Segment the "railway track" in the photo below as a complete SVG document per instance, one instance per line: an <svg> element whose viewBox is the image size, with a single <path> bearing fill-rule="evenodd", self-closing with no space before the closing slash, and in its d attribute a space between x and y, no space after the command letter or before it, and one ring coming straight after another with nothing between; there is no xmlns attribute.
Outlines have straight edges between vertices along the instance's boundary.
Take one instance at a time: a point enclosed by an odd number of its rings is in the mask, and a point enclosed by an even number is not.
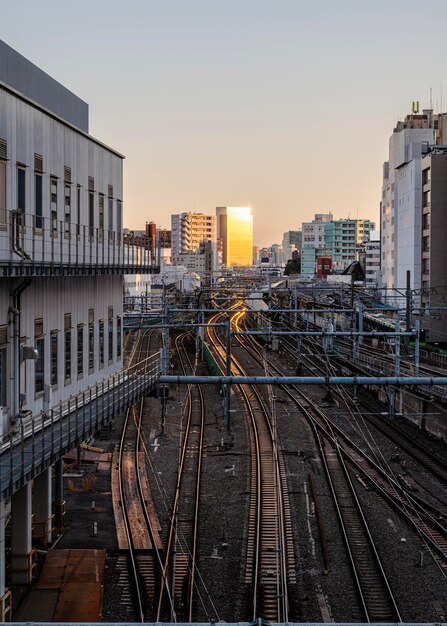
<svg viewBox="0 0 447 626"><path fill-rule="evenodd" d="M245 584L251 589L251 618L256 619L260 616L264 619L276 622L287 622L289 614L289 586L295 584L296 580L291 519L287 491L287 482L276 435L276 426L269 417L269 411L260 393L253 387L242 384L239 388L243 401L249 425L251 463L251 490L248 529ZM223 368L226 361L226 347L214 328L208 328L208 339L219 363ZM242 366L232 357L231 368L234 374L244 373ZM218 313L209 320L215 322L222 318L223 314Z"/></svg>
<svg viewBox="0 0 447 626"><path fill-rule="evenodd" d="M313 430L333 498L352 571L363 619L368 622L401 621L399 611L387 578L377 549L352 482L350 474L340 447L335 437L326 438L319 427L320 423L312 413L309 407L299 402L299 406L309 420ZM262 366L263 360L256 346L249 338L251 356ZM239 338L240 346L246 349L245 341ZM270 362L269 369L273 367ZM289 391L290 397L294 395ZM311 402L306 397L306 402Z"/></svg>
<svg viewBox="0 0 447 626"><path fill-rule="evenodd" d="M345 389L332 387L331 391L339 396L346 404L348 409L358 410L358 406L362 406L368 411L362 415L362 419L387 437L428 470L444 485L447 484L447 463L445 459L435 454L426 446L415 440L395 424L378 414L376 408L362 398L354 397ZM307 355L301 355L302 363L307 363L313 370L317 370L324 375L330 373L334 374L333 367L329 361L322 361L321 348L314 340L310 343L316 348L312 359ZM285 337L282 344L291 356L295 356L295 348Z"/></svg>
<svg viewBox="0 0 447 626"><path fill-rule="evenodd" d="M173 605L168 607L170 612L166 619L182 619L187 622L192 622L195 614L195 603L198 593L198 587L202 582L197 568L198 550L199 513L203 459L204 432L205 426L205 404L202 389L197 385L187 385L186 415L178 463L177 478L167 542L166 556L163 567L163 581L170 582ZM176 338L176 347L183 373L195 372L197 363L192 363L184 343L190 337L188 333L183 333ZM162 593L158 601L157 622L166 614L165 597ZM208 609L212 615L216 614L215 608L206 592L200 595L203 602L206 597L210 603Z"/></svg>
<svg viewBox="0 0 447 626"><path fill-rule="evenodd" d="M299 387L293 385L291 388L283 387L286 394L309 420L313 428L318 428L324 437L334 441L347 460L353 465L366 483L372 484L380 494L397 510L424 541L431 551L440 557L439 563L443 570L447 572L447 528L442 522L442 517L436 509L435 514L427 508L427 504L408 492L394 477L365 453L348 437L346 433L327 417ZM251 354L262 364L256 344L251 340ZM281 370L270 362L269 367L275 374L282 375Z"/></svg>
<svg viewBox="0 0 447 626"><path fill-rule="evenodd" d="M129 572L130 592L133 602L136 619L141 622L150 621L153 613L157 585L156 574L161 562L162 545L159 533L160 528L154 510L149 510L148 503L150 499L149 487L145 471L145 452L141 451L142 436L141 432L144 400L142 400L137 408L134 404L126 411L118 451L115 457L119 495L120 510L115 513L120 522L118 531L120 545L125 547ZM149 352L152 331L145 331L137 340L131 355L132 360L141 360L143 354Z"/></svg>

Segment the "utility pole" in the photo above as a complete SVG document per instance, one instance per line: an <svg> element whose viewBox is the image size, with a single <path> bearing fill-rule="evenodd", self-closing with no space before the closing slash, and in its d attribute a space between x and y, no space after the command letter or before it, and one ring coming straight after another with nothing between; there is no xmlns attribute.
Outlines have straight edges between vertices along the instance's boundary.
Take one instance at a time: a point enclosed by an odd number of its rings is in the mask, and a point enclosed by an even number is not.
<svg viewBox="0 0 447 626"><path fill-rule="evenodd" d="M407 332L411 330L411 274L410 270L407 270L406 275L406 330Z"/></svg>
<svg viewBox="0 0 447 626"><path fill-rule="evenodd" d="M224 386L224 421L227 427L227 431L229 432L231 428L230 414L231 406L231 387L229 384ZM231 320L227 320L226 323L226 376L231 376Z"/></svg>

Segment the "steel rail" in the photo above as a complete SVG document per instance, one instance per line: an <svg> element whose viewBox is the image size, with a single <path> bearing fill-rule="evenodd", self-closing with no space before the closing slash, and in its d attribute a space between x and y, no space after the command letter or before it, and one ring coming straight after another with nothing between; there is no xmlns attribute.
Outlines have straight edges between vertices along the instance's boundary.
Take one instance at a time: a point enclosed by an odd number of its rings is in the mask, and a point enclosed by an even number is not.
<svg viewBox="0 0 447 626"><path fill-rule="evenodd" d="M306 416L312 426L319 449L333 498L352 570L364 618L369 622L390 621L394 620L401 621L400 614L377 550L338 444L333 437L327 439L338 456L328 455L325 445L318 430L318 424L307 408L299 405L300 409ZM256 347L252 346L248 351L262 364ZM346 500L347 495L355 507L347 505ZM370 567L371 561L375 564L375 570ZM269 367L275 367L270 362ZM306 401L311 402L307 397Z"/></svg>
<svg viewBox="0 0 447 626"><path fill-rule="evenodd" d="M192 622L194 592L196 587L195 580L197 557L198 517L202 468L205 415L205 408L202 390L198 386L200 402L200 424L195 493L193 526L190 546L185 545L186 533L182 530L180 538L183 554L186 559L185 566L181 569L188 571L189 579L188 589L187 618ZM187 417L184 437L182 443L179 461L176 485L173 504L171 508L171 515L165 562L162 569L163 580L167 580L170 559L176 559L175 555L171 557L172 550L179 535L180 525L178 518L181 490L188 450L191 446L190 439L193 409L192 404L191 385L187 387ZM184 333L176 338L176 347L180 355L179 346L189 333ZM176 577L179 573L174 563L173 571L174 591L181 583L176 584ZM160 595L157 612L157 621L160 621L162 606L162 595ZM180 356L181 367L186 373L186 365ZM184 350L189 366L193 369L185 350Z"/></svg>
<svg viewBox="0 0 447 626"><path fill-rule="evenodd" d="M444 459L432 453L432 451L422 444L414 439L393 423L385 420L382 415L374 415L362 414L363 419L389 438L412 456L442 482L447 485L447 464ZM359 404L371 411L377 410L363 398L357 397L354 399L351 391L347 390L346 392L353 408L357 409ZM324 373L323 364L319 365L310 359L310 355L301 355L301 361L309 363L320 372ZM295 347L289 341L285 340L283 344L287 352L293 357L296 355ZM341 389L335 388L331 390L338 395L346 402L346 400ZM321 361L321 356L316 357Z"/></svg>
<svg viewBox="0 0 447 626"><path fill-rule="evenodd" d="M254 452L254 459L252 458L252 477L251 481L252 485L251 493L254 498L254 504L250 507L249 520L249 527L254 524L254 542L249 531L247 540L248 566L250 563L250 551L252 554L253 565L250 578L252 586L252 619L255 620L258 616L258 590L261 544L261 522L262 518L261 509L262 502L261 481L262 470L261 457L261 447L253 409L243 389L241 387L241 393L244 398L252 426L249 432L252 439L253 444L251 448ZM213 334L208 329L208 335L216 350L216 354L224 368L226 364L225 352L222 354L221 349L223 349L222 343L219 339L213 326ZM210 321L219 318L224 313L217 313ZM251 511L254 511L254 522L251 522L252 515ZM253 473L253 459L254 461L255 470ZM250 566L248 570L250 573Z"/></svg>
<svg viewBox="0 0 447 626"><path fill-rule="evenodd" d="M405 491L402 486L364 452L345 434L343 430L331 421L305 394L299 387L293 387L294 391L308 403L319 417L329 426L327 430L322 424L317 424L327 437L333 438L332 431L334 430L355 453L364 458L377 474L376 479L358 462L348 450L341 448L346 457L357 469L362 475L372 483L385 499L389 501L416 531L423 536L428 545L445 561L447 561L447 553L446 528L436 519L427 512L413 496ZM283 387L285 392L306 416L306 410L287 387ZM270 364L270 368L280 371L276 366ZM412 509L408 511L408 503ZM383 482L378 482L381 476ZM310 416L313 422L314 417Z"/></svg>
<svg viewBox="0 0 447 626"><path fill-rule="evenodd" d="M288 621L288 600L286 554L286 543L285 539L282 491L282 477L279 469L277 452L272 427L264 401L256 389L252 389L269 431L268 450L266 446L267 438L261 439L259 432L263 432L263 428L258 422L260 416L255 414L246 390L242 386L240 389L249 412L254 432L259 443L260 457L258 455L261 480L258 484L258 506L262 504L262 510L260 526L259 545L262 549L261 558L257 558L258 570L262 566L261 608L264 619ZM274 591L269 583L269 579L263 570L272 568L270 549L276 552L275 556L276 582ZM220 345L219 355L222 361L225 348L220 338L216 336L217 341ZM243 373L242 365L232 356L232 364ZM254 599L253 610L255 619L257 610L256 601L257 591L253 593ZM274 514L274 520L269 520L267 514L271 508ZM233 320L237 320L239 313L234 316ZM272 528L276 537L271 537ZM273 487L273 500L270 493ZM279 539L279 549L277 544Z"/></svg>

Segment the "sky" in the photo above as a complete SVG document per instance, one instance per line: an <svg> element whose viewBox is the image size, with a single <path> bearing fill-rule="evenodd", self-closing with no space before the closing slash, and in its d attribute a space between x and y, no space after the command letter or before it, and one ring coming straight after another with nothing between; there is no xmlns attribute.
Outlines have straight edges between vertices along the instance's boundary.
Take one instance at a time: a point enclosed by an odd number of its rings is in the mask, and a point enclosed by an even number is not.
<svg viewBox="0 0 447 626"><path fill-rule="evenodd" d="M396 121L411 112L411 101L420 100L421 109L430 107L430 89L435 113L441 108L442 89L447 110L447 2L443 0L338 0L143 0L77 0L73 3L56 0L1 2L0 38L90 104L90 134L124 154L124 226L134 229L143 228L147 220L170 228L170 214L186 211L214 213L216 206L253 206L255 245L263 246L281 242L283 231L297 229L317 212L332 211L335 218L356 217L378 220L383 161L387 160L388 140Z"/></svg>

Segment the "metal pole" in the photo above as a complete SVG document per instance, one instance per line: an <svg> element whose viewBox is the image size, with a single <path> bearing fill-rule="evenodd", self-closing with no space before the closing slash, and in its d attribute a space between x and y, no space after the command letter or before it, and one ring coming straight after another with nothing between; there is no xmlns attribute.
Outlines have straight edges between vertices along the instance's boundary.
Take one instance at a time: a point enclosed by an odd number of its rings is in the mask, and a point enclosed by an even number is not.
<svg viewBox="0 0 447 626"><path fill-rule="evenodd" d="M197 384L238 385L269 385L273 384L284 385L358 385L362 386L369 385L386 386L392 385L397 387L410 386L447 386L447 377L433 377L385 376L381 377L375 376L264 376L188 376L169 375L160 377L158 382L168 384Z"/></svg>
<svg viewBox="0 0 447 626"><path fill-rule="evenodd" d="M396 327L395 348L395 367L396 375L399 376L400 374L400 334L399 336L400 330L400 322L398 319L396 322Z"/></svg>
<svg viewBox="0 0 447 626"><path fill-rule="evenodd" d="M226 375L231 377L231 321L227 319L226 326ZM231 428L230 412L231 408L231 390L230 385L225 385L225 408L226 420L227 431L229 432Z"/></svg>
<svg viewBox="0 0 447 626"><path fill-rule="evenodd" d="M298 301L298 297L297 286L295 283L294 288L294 311L295 309L294 316L294 325L296 328L297 324L297 317Z"/></svg>
<svg viewBox="0 0 447 626"><path fill-rule="evenodd" d="M296 358L296 373L298 377L301 373L302 368L301 357L301 337L297 335L297 339L296 350L297 351Z"/></svg>
<svg viewBox="0 0 447 626"><path fill-rule="evenodd" d="M406 275L406 329L408 332L411 328L411 274L410 270L407 270Z"/></svg>
<svg viewBox="0 0 447 626"><path fill-rule="evenodd" d="M363 308L363 303L359 301L358 304L358 329L360 334L358 340L359 345L363 344L363 339L362 335L364 327Z"/></svg>
<svg viewBox="0 0 447 626"><path fill-rule="evenodd" d="M419 376L420 353L420 320L416 318L415 327L416 332L415 345L415 376Z"/></svg>

